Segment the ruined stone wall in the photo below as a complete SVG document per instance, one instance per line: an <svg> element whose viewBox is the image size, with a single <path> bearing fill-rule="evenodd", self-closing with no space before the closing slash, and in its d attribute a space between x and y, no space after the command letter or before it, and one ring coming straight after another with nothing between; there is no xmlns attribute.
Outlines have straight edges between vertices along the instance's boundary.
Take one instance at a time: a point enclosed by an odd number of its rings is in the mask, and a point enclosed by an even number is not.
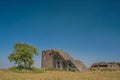
<svg viewBox="0 0 120 80"><path fill-rule="evenodd" d="M51 55L53 53L44 51L42 53L42 66L40 67L45 68L53 68L53 59Z"/></svg>
<svg viewBox="0 0 120 80"><path fill-rule="evenodd" d="M92 64L91 69L104 70L120 70L120 67L117 62L98 62L100 63L96 63Z"/></svg>
<svg viewBox="0 0 120 80"><path fill-rule="evenodd" d="M64 69L64 65L62 65L66 62L65 61L59 54L55 53L54 52L53 58L54 68L58 68L62 70Z"/></svg>
<svg viewBox="0 0 120 80"><path fill-rule="evenodd" d="M73 63L71 61L67 60L66 60L61 56L58 54L54 54L53 63L54 61L54 68L57 68L63 70L69 70L69 68L76 68ZM76 69L76 70L77 70L78 69Z"/></svg>
<svg viewBox="0 0 120 80"><path fill-rule="evenodd" d="M57 68L63 70L72 70L84 72L89 70L86 68L86 67L81 61L75 60L70 56L67 52L55 49L52 49L48 50L44 50L42 53L42 66L41 64L42 68Z"/></svg>

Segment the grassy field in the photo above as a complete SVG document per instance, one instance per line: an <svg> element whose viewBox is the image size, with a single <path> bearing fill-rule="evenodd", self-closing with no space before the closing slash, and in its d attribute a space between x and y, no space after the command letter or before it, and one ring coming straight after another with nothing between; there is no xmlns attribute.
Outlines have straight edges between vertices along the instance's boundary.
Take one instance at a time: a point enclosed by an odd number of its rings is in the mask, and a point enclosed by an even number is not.
<svg viewBox="0 0 120 80"><path fill-rule="evenodd" d="M75 72L59 71L47 71L44 73L17 73L7 70L0 70L0 80L120 80L120 71L106 71L102 72L98 71L92 72L83 73Z"/></svg>

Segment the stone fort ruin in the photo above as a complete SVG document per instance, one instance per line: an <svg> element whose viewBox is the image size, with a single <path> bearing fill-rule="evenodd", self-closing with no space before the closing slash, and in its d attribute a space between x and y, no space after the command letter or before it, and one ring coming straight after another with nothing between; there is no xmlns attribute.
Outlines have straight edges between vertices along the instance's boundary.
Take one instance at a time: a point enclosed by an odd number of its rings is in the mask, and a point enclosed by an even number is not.
<svg viewBox="0 0 120 80"><path fill-rule="evenodd" d="M52 68L56 68L62 70L69 70L74 69L76 71L84 72L88 71L88 70L84 64L79 60L76 60L71 57L68 53L62 50L56 49L49 49L51 50L46 50L42 51L42 63L41 67L47 69Z"/></svg>
<svg viewBox="0 0 120 80"><path fill-rule="evenodd" d="M99 63L95 63L91 65L92 70L93 69L102 70L120 70L120 62L97 62Z"/></svg>

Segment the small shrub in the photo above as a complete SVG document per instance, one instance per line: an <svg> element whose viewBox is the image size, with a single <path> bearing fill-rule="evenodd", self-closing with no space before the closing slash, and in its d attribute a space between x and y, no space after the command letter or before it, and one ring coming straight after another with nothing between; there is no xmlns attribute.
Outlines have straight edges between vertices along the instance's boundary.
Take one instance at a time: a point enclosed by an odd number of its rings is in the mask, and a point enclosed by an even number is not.
<svg viewBox="0 0 120 80"><path fill-rule="evenodd" d="M57 68L49 68L44 70L51 71L63 71Z"/></svg>
<svg viewBox="0 0 120 80"><path fill-rule="evenodd" d="M16 70L18 68L16 66L12 66L12 67L7 68L10 70Z"/></svg>
<svg viewBox="0 0 120 80"><path fill-rule="evenodd" d="M44 69L41 69L33 67L31 70L32 72L37 73L43 73L47 70Z"/></svg>
<svg viewBox="0 0 120 80"><path fill-rule="evenodd" d="M78 71L74 68L71 68L70 66L69 71L75 72L76 71Z"/></svg>

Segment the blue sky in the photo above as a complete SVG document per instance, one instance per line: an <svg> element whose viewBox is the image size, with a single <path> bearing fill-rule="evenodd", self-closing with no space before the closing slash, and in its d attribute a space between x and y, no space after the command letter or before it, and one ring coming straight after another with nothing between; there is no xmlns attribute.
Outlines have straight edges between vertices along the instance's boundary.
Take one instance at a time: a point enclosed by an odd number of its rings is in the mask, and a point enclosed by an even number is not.
<svg viewBox="0 0 120 80"><path fill-rule="evenodd" d="M1 43L0 50L0 68L6 68L13 65L9 63L8 59L8 55L12 52L14 43L17 42L25 42L31 44L39 48L40 54L41 54L41 51L46 49L55 48L61 49L66 51L76 59L78 59L82 61L88 66L95 62L104 61L120 61L120 8L120 1L118 0L43 0L45 1L39 0L0 0L0 45ZM41 62L41 55L38 56L39 57L34 57L35 61L35 66L40 67Z"/></svg>

